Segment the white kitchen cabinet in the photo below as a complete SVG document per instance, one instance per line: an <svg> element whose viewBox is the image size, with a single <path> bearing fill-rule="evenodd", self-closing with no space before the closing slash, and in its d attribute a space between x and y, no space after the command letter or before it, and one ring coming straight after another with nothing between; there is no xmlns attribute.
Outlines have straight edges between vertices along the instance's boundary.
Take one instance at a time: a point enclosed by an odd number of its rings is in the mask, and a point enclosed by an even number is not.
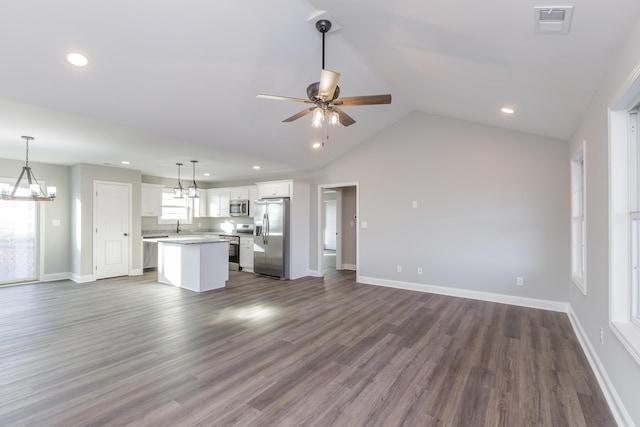
<svg viewBox="0 0 640 427"><path fill-rule="evenodd" d="M266 198L287 197L291 197L291 181L274 181L268 182L257 183L258 187L258 192L259 198Z"/></svg>
<svg viewBox="0 0 640 427"><path fill-rule="evenodd" d="M141 183L141 216L161 216L162 212L162 192L163 186L161 185Z"/></svg>
<svg viewBox="0 0 640 427"><path fill-rule="evenodd" d="M230 215L229 211L230 193L229 188L219 188L217 189L208 189L206 197L207 197L207 207L208 205L207 214L210 217L229 217Z"/></svg>
<svg viewBox="0 0 640 427"><path fill-rule="evenodd" d="M239 264L243 271L253 272L254 261L253 260L253 237L244 237L240 236L240 262Z"/></svg>
<svg viewBox="0 0 640 427"><path fill-rule="evenodd" d="M194 199L194 217L208 217L208 199L207 194L208 194L207 190L200 189L198 198Z"/></svg>
<svg viewBox="0 0 640 427"><path fill-rule="evenodd" d="M257 185L253 185L248 188L249 190L249 198L248 196L249 204L249 216L252 217L254 216L254 210L255 200L259 199L258 193L258 189Z"/></svg>
<svg viewBox="0 0 640 427"><path fill-rule="evenodd" d="M229 189L230 191L230 200L248 200L249 198L249 187L233 187Z"/></svg>

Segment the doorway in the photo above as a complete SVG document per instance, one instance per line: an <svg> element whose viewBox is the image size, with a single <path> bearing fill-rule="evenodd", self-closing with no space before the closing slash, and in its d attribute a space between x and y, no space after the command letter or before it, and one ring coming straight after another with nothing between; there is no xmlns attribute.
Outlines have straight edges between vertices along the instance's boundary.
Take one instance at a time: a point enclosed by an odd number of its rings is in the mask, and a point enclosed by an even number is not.
<svg viewBox="0 0 640 427"><path fill-rule="evenodd" d="M114 277L129 275L130 269L130 257L131 245L130 234L131 214L130 210L131 200L131 184L108 182L94 182L94 253L95 279Z"/></svg>
<svg viewBox="0 0 640 427"><path fill-rule="evenodd" d="M357 225L358 199L358 183L347 183L345 184L330 184L320 185L318 191L319 224L318 237L318 261L319 275L323 276L328 270L355 270L357 276L358 258L358 229Z"/></svg>

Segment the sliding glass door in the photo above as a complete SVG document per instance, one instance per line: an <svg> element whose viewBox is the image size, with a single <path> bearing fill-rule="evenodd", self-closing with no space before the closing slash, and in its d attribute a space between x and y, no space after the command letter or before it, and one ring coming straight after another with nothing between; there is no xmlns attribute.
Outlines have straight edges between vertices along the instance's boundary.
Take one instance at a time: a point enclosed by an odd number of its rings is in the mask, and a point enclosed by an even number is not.
<svg viewBox="0 0 640 427"><path fill-rule="evenodd" d="M38 202L0 200L0 285L20 282L37 280L37 210Z"/></svg>

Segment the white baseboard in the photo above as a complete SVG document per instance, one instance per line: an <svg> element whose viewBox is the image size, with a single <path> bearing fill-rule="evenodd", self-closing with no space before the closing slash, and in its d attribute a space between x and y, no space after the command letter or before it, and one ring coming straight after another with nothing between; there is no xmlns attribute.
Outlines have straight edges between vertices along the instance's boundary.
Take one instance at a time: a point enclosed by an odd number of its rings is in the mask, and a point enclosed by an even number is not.
<svg viewBox="0 0 640 427"><path fill-rule="evenodd" d="M317 270L308 270L307 274L308 276L317 277L322 277L323 275Z"/></svg>
<svg viewBox="0 0 640 427"><path fill-rule="evenodd" d="M609 378L605 369L590 341L571 306L569 306L568 315L575 333L593 371L618 425L632 427L635 425Z"/></svg>
<svg viewBox="0 0 640 427"><path fill-rule="evenodd" d="M343 264L342 267L342 269L346 270L350 270L355 271L357 270L357 266L354 264Z"/></svg>
<svg viewBox="0 0 640 427"><path fill-rule="evenodd" d="M70 280L71 278L71 273L67 272L63 273L46 274L42 275L39 280L41 282L46 282L64 280Z"/></svg>
<svg viewBox="0 0 640 427"><path fill-rule="evenodd" d="M71 275L70 279L75 282L78 283L84 283L96 281L95 280L93 275L83 275L85 276L78 275L74 273L71 273Z"/></svg>
<svg viewBox="0 0 640 427"><path fill-rule="evenodd" d="M141 268L137 269L132 269L130 272L129 276L136 276L143 275L143 269Z"/></svg>
<svg viewBox="0 0 640 427"><path fill-rule="evenodd" d="M409 282L397 281L363 276L359 276L357 280L361 283L416 291L479 300L520 306L547 310L559 312L568 312L569 304L565 302L538 299L485 292L431 285Z"/></svg>

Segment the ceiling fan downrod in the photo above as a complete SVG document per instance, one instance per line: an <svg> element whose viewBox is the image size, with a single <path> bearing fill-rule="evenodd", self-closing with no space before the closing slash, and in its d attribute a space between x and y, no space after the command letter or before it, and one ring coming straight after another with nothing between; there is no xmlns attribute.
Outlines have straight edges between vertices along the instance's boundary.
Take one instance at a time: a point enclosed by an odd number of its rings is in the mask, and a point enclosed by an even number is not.
<svg viewBox="0 0 640 427"><path fill-rule="evenodd" d="M328 20L324 19L316 22L316 27L319 32L322 33L322 69L325 69L325 34L329 31L331 27L331 22Z"/></svg>

